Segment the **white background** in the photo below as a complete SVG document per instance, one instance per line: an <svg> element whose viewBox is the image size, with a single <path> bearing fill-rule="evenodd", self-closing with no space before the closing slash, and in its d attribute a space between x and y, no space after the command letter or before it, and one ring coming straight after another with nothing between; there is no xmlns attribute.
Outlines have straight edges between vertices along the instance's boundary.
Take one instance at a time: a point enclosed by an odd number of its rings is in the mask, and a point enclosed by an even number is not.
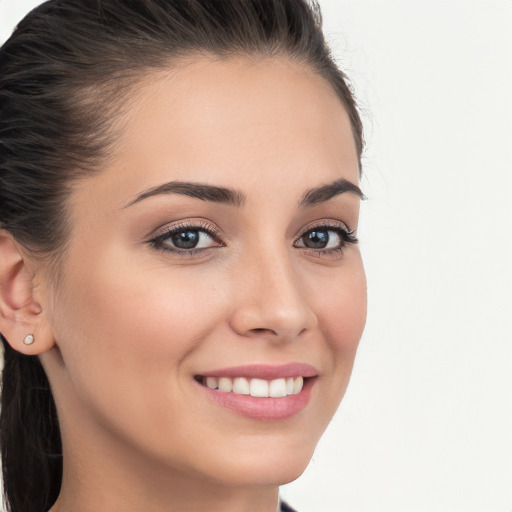
<svg viewBox="0 0 512 512"><path fill-rule="evenodd" d="M348 392L303 478L283 488L283 495L302 512L512 512L512 98L512 1L431 0L369 1L322 0L326 32L341 65L351 79L363 112L368 146L364 160L365 171L362 186L369 199L363 206L360 236L369 282L369 317ZM31 0L0 0L0 40L4 40L24 13L40 2Z"/></svg>

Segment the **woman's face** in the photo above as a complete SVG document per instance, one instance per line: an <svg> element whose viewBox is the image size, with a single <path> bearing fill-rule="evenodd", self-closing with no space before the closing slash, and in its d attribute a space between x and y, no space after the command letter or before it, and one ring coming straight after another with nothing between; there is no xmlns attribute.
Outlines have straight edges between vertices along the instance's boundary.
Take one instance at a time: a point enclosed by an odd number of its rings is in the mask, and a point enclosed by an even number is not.
<svg viewBox="0 0 512 512"><path fill-rule="evenodd" d="M43 298L57 346L41 358L51 380L59 410L65 452L84 462L89 456L105 466L137 459L165 471L233 485L279 485L297 477L305 469L317 442L332 417L347 387L366 313L366 283L359 249L353 240L359 212L358 178L358 161L349 120L339 99L320 76L284 59L218 60L203 58L147 79L118 120L119 134L107 169L78 183L70 197L69 208L72 230L56 294Z"/></svg>

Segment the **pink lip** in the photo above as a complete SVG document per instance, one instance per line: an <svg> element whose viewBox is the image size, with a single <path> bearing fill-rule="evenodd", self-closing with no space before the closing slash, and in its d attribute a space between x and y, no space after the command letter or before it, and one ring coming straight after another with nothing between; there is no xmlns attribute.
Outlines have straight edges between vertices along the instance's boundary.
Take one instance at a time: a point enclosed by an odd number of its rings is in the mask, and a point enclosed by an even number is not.
<svg viewBox="0 0 512 512"><path fill-rule="evenodd" d="M296 394L284 397L274 398L269 397L259 398L211 389L206 386L196 382L200 389L207 397L218 405L244 417L257 420L270 421L284 420L293 417L305 409L309 401L312 388L316 382L317 370L309 364L293 363L279 366L257 365L241 366L206 372L200 376L205 377L235 377L258 378L269 380L299 376L306 377L302 391Z"/></svg>
<svg viewBox="0 0 512 512"><path fill-rule="evenodd" d="M313 377L318 374L317 370L311 365L302 363L291 363L289 364L275 366L269 365L250 365L226 368L217 370L209 371L199 374L201 377L225 377L234 378L238 377L253 378L258 378L266 380L271 380L279 378L298 377L298 376L307 377Z"/></svg>

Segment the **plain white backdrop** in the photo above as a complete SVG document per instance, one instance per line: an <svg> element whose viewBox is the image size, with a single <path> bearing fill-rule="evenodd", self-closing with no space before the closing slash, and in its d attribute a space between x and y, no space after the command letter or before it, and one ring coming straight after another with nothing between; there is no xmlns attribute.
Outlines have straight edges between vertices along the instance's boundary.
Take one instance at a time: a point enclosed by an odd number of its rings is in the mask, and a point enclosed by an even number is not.
<svg viewBox="0 0 512 512"><path fill-rule="evenodd" d="M362 187L369 199L363 206L360 236L368 277L369 299L368 321L347 395L317 450L308 470L299 480L283 488L283 496L302 512L512 512L512 7L511 0L382 0L321 0L326 33L336 56L352 83L364 116L367 144ZM4 41L23 15L40 2L36 0L0 0L0 41Z"/></svg>

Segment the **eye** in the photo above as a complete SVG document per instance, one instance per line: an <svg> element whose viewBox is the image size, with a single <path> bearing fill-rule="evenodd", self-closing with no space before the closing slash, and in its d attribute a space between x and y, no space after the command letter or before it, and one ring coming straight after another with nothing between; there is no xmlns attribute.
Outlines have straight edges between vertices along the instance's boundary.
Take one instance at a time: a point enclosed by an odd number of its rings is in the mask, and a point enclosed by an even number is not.
<svg viewBox="0 0 512 512"><path fill-rule="evenodd" d="M179 225L167 229L162 233L158 235L149 242L154 248L184 254L193 254L214 247L222 246L215 231L208 227L193 225Z"/></svg>
<svg viewBox="0 0 512 512"><path fill-rule="evenodd" d="M301 236L300 240L304 247L315 249L326 249L338 247L342 241L340 234L333 230L321 229L313 229Z"/></svg>
<svg viewBox="0 0 512 512"><path fill-rule="evenodd" d="M179 249L194 249L205 248L209 246L212 240L209 234L203 231L187 229L187 230L180 231L169 236L169 241L172 242L173 246Z"/></svg>
<svg viewBox="0 0 512 512"><path fill-rule="evenodd" d="M355 245L358 241L353 232L344 226L340 225L330 226L332 225L320 225L309 229L300 236L294 244L295 247L311 249L320 253L329 253L335 251L341 252L344 246L350 243Z"/></svg>

